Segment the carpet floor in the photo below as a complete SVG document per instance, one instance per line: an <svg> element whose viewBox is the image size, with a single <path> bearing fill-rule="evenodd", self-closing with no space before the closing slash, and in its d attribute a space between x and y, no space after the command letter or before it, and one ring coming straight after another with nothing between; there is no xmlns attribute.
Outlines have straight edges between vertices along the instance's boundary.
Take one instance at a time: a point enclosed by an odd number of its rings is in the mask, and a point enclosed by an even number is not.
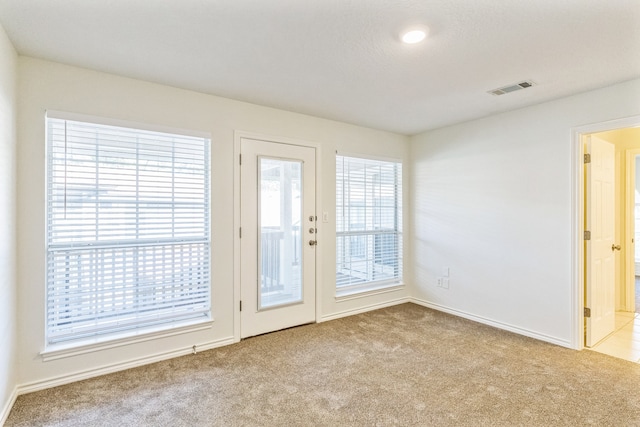
<svg viewBox="0 0 640 427"><path fill-rule="evenodd" d="M421 426L640 426L640 365L586 350L578 352L504 331L412 304L404 304L328 322L294 328L248 339L232 345L20 396L17 400L5 426Z"/></svg>

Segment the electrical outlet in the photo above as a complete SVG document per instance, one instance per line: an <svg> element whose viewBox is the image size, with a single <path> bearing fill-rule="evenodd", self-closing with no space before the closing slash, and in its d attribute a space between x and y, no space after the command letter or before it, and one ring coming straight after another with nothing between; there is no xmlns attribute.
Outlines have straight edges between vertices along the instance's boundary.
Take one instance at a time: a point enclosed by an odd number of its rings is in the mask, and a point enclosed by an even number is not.
<svg viewBox="0 0 640 427"><path fill-rule="evenodd" d="M443 287L443 279L442 277L438 277L437 280L437 287Z"/></svg>

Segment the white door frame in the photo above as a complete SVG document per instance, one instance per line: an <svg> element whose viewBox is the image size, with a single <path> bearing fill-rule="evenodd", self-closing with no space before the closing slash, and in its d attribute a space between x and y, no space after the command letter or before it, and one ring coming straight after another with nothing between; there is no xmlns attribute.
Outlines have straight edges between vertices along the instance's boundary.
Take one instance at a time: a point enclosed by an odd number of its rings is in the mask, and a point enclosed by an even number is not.
<svg viewBox="0 0 640 427"><path fill-rule="evenodd" d="M626 184L625 205L625 229L627 234L635 238L635 233L629 231L635 231L635 196L636 182L635 178L636 168L636 156L640 155L640 149L628 149L626 152ZM625 244L627 249L625 262L626 266L625 270L626 274L625 299L625 310L631 312L635 312L635 243L626 241Z"/></svg>
<svg viewBox="0 0 640 427"><path fill-rule="evenodd" d="M316 212L322 212L322 184L322 167L322 152L320 144L295 138L279 137L251 132L239 131L234 131L233 170L234 179L233 183L234 201L233 212L234 222L233 231L234 235L233 260L233 285L234 289L233 296L233 330L234 342L239 342L241 338L240 317L241 283L240 279L241 265L241 251L239 231L241 222L240 209L241 204L240 191L240 178L241 170L239 161L241 150L241 139L245 138L277 143L316 148L316 180L315 191ZM322 296L322 250L316 250L315 288L316 296L316 321L322 318L321 306ZM316 238L320 245L324 240L323 227L318 226Z"/></svg>
<svg viewBox="0 0 640 427"><path fill-rule="evenodd" d="M579 350L584 348L584 249L584 192L585 188L584 175L584 148L582 142L583 135L631 127L640 126L640 116L634 116L625 118L571 128L571 161L572 181L571 208L572 228L571 232L572 262L572 296L571 313L572 323L571 327L572 333L571 343L572 347Z"/></svg>

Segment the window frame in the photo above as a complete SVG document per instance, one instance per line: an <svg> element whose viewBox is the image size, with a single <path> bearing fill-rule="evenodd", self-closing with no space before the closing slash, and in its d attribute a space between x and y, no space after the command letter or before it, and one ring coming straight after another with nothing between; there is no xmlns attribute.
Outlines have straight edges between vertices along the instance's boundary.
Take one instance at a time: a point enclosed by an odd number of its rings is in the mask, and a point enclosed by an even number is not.
<svg viewBox="0 0 640 427"><path fill-rule="evenodd" d="M201 289L206 289L206 306L200 310L201 316L190 318L174 319L154 324L150 322L122 330L118 330L107 333L94 333L93 335L54 342L50 339L50 327L49 323L50 307L48 300L50 291L50 280L48 272L45 281L45 297L44 312L45 316L44 333L44 350L40 353L45 361L116 346L205 329L211 328L213 323L212 310L212 265L211 212L211 151L212 145L210 133L141 123L73 113L47 110L44 121L46 142L45 159L46 168L45 181L45 252L47 271L49 271L50 253L50 203L53 193L50 193L52 150L53 142L49 140L49 119L88 123L89 125L125 128L132 132L150 132L166 134L182 137L202 139L203 167L204 174L202 181L203 188L200 192L204 201L204 214L202 226L206 230L201 241L205 246L205 256L201 259L206 262L207 275L206 284ZM158 238L155 245L159 246L171 239ZM169 222L176 225L175 218Z"/></svg>
<svg viewBox="0 0 640 427"><path fill-rule="evenodd" d="M336 151L335 163L336 168L336 277L335 295L337 299L344 299L375 293L392 291L403 287L404 262L404 241L403 237L404 213L403 201L404 197L404 171L402 159ZM340 171L339 164L341 159L352 159L356 161L388 163L393 164L395 180L394 203L394 209L395 227L392 233L388 230L377 233L373 230L366 229L360 232L348 231L339 231L343 220L340 216L340 209L348 208L343 191L339 187L341 182L344 182L344 169L342 178L338 175ZM369 236L375 240L377 236L391 235L395 237L395 262L397 273L394 277L378 280L366 280L356 283L340 285L338 277L340 273L342 264L339 259L342 252L339 247L341 243L339 238L349 236L353 237L358 235ZM374 248L369 250L375 254L376 243L373 243ZM342 195L342 204L338 201ZM360 207L366 210L366 205Z"/></svg>

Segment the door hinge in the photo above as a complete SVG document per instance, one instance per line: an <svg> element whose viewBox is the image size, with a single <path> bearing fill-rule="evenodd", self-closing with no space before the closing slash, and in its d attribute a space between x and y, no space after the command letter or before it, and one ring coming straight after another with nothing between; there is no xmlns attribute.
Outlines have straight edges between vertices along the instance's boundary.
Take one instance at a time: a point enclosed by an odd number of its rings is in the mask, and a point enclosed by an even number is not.
<svg viewBox="0 0 640 427"><path fill-rule="evenodd" d="M585 153L587 154L584 154L584 163L586 164L591 163L591 155L589 153Z"/></svg>
<svg viewBox="0 0 640 427"><path fill-rule="evenodd" d="M591 240L591 232L585 230L584 233L584 240Z"/></svg>
<svg viewBox="0 0 640 427"><path fill-rule="evenodd" d="M239 154L239 164L242 165L242 156L243 155Z"/></svg>
<svg viewBox="0 0 640 427"><path fill-rule="evenodd" d="M242 229L240 226L239 231L239 238L242 238Z"/></svg>
<svg viewBox="0 0 640 427"><path fill-rule="evenodd" d="M239 304L239 310L242 311L242 301L240 301Z"/></svg>
<svg viewBox="0 0 640 427"><path fill-rule="evenodd" d="M591 309L586 307L584 309L584 317L586 318L590 318L591 316Z"/></svg>

